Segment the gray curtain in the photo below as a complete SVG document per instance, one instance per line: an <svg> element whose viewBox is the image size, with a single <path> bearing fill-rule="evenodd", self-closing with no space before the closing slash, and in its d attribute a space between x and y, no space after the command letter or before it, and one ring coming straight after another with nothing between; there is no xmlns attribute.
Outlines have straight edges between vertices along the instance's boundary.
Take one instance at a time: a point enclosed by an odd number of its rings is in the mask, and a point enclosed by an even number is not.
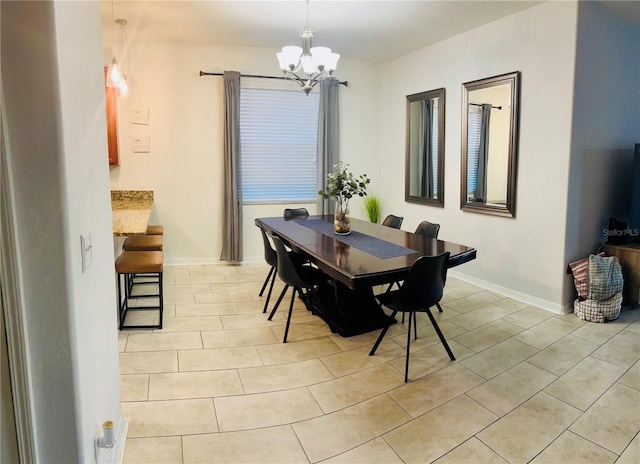
<svg viewBox="0 0 640 464"><path fill-rule="evenodd" d="M240 111L240 73L233 71L225 71L223 75L224 89L224 161L223 184L224 193L222 229L223 233L223 242L220 260L236 263L242 262L242 208L241 179L240 140L239 115Z"/></svg>
<svg viewBox="0 0 640 464"><path fill-rule="evenodd" d="M339 107L339 81L335 78L330 78L320 82L318 140L318 150L317 157L318 171L317 178L318 190L324 189L327 174L333 170L333 166L338 163L339 157L339 125L338 121ZM333 214L335 209L335 199L329 199L325 200L318 195L317 214Z"/></svg>
<svg viewBox="0 0 640 464"><path fill-rule="evenodd" d="M434 194L434 185L433 164L432 160L433 152L432 148L433 136L433 100L429 99L421 102L421 113L420 122L421 132L419 152L421 155L421 177L420 196L424 197L433 198Z"/></svg>
<svg viewBox="0 0 640 464"><path fill-rule="evenodd" d="M491 108L491 104L482 104L482 116L480 130L480 137L478 161L478 165L477 180L475 194L475 199L482 199L483 203L487 201L487 164L488 160L490 123Z"/></svg>

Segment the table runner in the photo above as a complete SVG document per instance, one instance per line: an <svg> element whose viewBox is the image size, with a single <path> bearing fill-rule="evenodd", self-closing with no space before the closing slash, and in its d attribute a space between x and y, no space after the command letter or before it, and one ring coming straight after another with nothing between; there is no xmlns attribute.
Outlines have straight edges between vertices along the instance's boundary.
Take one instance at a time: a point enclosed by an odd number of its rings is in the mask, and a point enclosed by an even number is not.
<svg viewBox="0 0 640 464"><path fill-rule="evenodd" d="M414 253L417 251L364 234L352 230L349 235L339 235L335 233L333 224L329 222L317 219L308 219L306 220L298 220L297 223L301 225L353 247L359 249L380 259L386 259Z"/></svg>

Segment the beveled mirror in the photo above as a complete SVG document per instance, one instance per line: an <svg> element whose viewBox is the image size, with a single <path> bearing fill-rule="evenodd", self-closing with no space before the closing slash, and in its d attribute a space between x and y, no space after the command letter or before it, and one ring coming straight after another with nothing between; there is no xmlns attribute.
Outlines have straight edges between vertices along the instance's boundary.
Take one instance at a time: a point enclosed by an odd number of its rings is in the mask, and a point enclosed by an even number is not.
<svg viewBox="0 0 640 464"><path fill-rule="evenodd" d="M516 183L518 140L520 72L514 72L463 84L462 117L461 210L510 217L515 217Z"/></svg>
<svg viewBox="0 0 640 464"><path fill-rule="evenodd" d="M432 205L440 207L444 207L444 163L445 89L442 88L407 96L406 158L405 163L405 201Z"/></svg>

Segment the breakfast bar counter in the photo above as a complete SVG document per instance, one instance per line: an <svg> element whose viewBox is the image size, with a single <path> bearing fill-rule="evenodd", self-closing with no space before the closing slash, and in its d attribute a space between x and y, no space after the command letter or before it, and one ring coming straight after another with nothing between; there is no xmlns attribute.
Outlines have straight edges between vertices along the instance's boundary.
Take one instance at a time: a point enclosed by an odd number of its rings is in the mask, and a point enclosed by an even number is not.
<svg viewBox="0 0 640 464"><path fill-rule="evenodd" d="M144 235L146 232L153 204L153 191L149 190L112 190L111 195L112 215L113 235L117 236Z"/></svg>

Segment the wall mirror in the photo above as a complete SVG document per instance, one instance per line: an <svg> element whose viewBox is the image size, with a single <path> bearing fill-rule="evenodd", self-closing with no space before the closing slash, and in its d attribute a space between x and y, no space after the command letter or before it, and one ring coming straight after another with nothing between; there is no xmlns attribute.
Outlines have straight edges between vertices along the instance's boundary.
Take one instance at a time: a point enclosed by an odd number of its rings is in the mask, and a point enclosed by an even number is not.
<svg viewBox="0 0 640 464"><path fill-rule="evenodd" d="M462 116L461 210L510 217L515 217L516 179L518 135L520 72L506 74L463 84Z"/></svg>
<svg viewBox="0 0 640 464"><path fill-rule="evenodd" d="M438 89L407 96L406 160L405 169L405 201L444 207L444 161L445 105L445 88Z"/></svg>

